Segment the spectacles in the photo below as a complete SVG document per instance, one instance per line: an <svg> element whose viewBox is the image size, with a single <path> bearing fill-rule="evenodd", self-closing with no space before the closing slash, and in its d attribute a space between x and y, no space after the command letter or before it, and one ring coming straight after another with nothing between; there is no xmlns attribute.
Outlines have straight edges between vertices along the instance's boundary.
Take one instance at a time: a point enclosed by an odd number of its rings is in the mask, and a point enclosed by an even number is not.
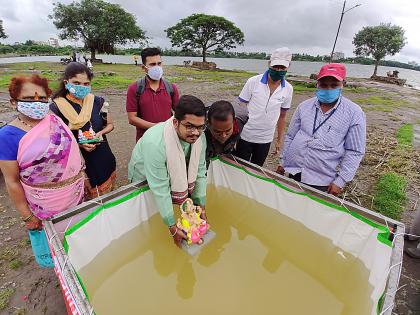
<svg viewBox="0 0 420 315"><path fill-rule="evenodd" d="M185 124L181 122L179 123L184 126L186 128L187 132L191 133L195 131L193 130L197 130L200 134L201 133L206 129L206 125L197 126L190 124Z"/></svg>

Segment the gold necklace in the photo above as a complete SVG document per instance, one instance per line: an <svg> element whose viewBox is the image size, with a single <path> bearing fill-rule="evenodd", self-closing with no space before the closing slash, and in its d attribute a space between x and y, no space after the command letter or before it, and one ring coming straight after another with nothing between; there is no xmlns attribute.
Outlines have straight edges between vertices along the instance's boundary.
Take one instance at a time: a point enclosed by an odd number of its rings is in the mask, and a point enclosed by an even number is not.
<svg viewBox="0 0 420 315"><path fill-rule="evenodd" d="M24 121L18 116L17 115L17 119L24 125L28 127L33 128L33 126L31 124L27 123Z"/></svg>

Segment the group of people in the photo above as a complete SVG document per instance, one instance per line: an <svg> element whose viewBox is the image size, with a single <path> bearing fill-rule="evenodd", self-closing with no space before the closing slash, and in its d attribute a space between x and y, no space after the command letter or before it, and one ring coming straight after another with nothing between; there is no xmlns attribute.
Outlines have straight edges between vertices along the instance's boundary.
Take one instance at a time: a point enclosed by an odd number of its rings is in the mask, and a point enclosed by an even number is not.
<svg viewBox="0 0 420 315"><path fill-rule="evenodd" d="M340 194L346 183L352 180L365 153L366 139L366 118L360 107L342 95L347 70L343 64L327 64L320 69L317 79L316 95L298 105L285 136L286 117L292 101L293 87L285 78L293 56L287 47L276 49L270 57L267 71L248 79L239 96L238 102L234 104L223 100L215 102L208 109L198 97L187 95L180 96L176 86L163 79L162 62L159 49L147 47L141 54L142 66L146 73L146 77L129 86L127 93L126 108L129 122L136 127L136 143L129 165L129 181L146 181L154 195L164 222L178 246L185 237L175 224L173 205L180 204L189 196L203 209L202 218L206 219L205 203L206 191L206 168L213 157L222 154L231 154L260 166L264 165L277 130L276 152L280 154L277 172L322 191L336 195Z"/></svg>
<svg viewBox="0 0 420 315"><path fill-rule="evenodd" d="M317 80L316 96L300 104L295 111L286 134L286 118L292 102L293 87L285 78L293 56L287 47L276 49L269 59L267 72L248 78L235 104L225 100L216 101L208 107L197 97L190 95L181 96L176 85L164 79L161 54L159 48L145 48L141 54L141 66L146 76L128 86L126 104L128 123L136 127L136 142L128 167L128 181L147 181L154 196L164 222L177 245L187 236L177 228L173 207L190 198L203 209L201 215L206 221L206 173L211 159L221 154L231 154L258 165L263 166L273 143L279 158L278 172L293 179L334 195L339 194L346 183L352 180L365 152L366 136L366 118L360 107L342 95L346 74L345 66L340 64L327 64L321 68ZM37 76L12 78L9 88L11 103L16 107L18 114L14 120L0 130L0 165L10 197L28 229L41 229L43 220L80 203L84 200L102 195L114 189L116 177L116 161L106 137L114 128L106 100L91 93L92 71L83 63L71 62L66 68L58 90L52 94L46 79ZM273 142L277 130L277 141Z"/></svg>
<svg viewBox="0 0 420 315"><path fill-rule="evenodd" d="M71 55L70 58L71 61L76 62L84 63L92 72L93 68L93 65L91 59L87 57L85 53L84 52L82 57L80 53L80 52L74 50ZM82 60L83 57L83 62Z"/></svg>

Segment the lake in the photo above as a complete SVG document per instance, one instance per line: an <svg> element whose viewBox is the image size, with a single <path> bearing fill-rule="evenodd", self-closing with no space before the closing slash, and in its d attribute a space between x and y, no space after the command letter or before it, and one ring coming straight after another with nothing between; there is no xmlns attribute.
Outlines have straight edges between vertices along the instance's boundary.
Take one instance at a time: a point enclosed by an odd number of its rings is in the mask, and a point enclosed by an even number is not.
<svg viewBox="0 0 420 315"><path fill-rule="evenodd" d="M216 63L219 68L231 70L242 70L261 73L267 68L267 60L249 59L221 58L208 58L208 60ZM388 71L399 70L399 78L407 79L407 83L420 90L420 71L391 67L378 66L378 75L385 76ZM312 73L317 73L324 63L318 62L296 61L292 62L289 71L290 74L308 76ZM59 62L61 58L67 56L30 56L28 57L18 57L0 58L0 64L43 61L52 62ZM367 78L371 76L374 69L374 65L346 64L348 77L361 78ZM97 55L97 58L103 59L104 62L127 64L133 63L132 56L128 55ZM166 65L183 65L184 60L201 61L202 57L186 57L164 56L163 60Z"/></svg>

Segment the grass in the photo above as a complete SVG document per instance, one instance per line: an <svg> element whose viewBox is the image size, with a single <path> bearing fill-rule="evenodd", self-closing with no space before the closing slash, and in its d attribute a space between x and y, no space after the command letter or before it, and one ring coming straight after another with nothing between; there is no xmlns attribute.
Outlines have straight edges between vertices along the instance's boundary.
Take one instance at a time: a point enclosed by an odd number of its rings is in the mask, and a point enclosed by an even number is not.
<svg viewBox="0 0 420 315"><path fill-rule="evenodd" d="M403 124L397 131L397 135L396 135L398 143L401 146L408 147L412 147L413 143L414 133L414 129L412 124Z"/></svg>
<svg viewBox="0 0 420 315"><path fill-rule="evenodd" d="M316 84L311 82L294 81L292 80L289 82L292 84L294 93L301 94L305 92L312 92L316 90Z"/></svg>
<svg viewBox="0 0 420 315"><path fill-rule="evenodd" d="M10 260L9 267L14 270L18 269L24 265L22 261L18 259L13 259L11 262Z"/></svg>
<svg viewBox="0 0 420 315"><path fill-rule="evenodd" d="M13 314L14 315L25 315L26 313L26 309L24 308L16 308Z"/></svg>
<svg viewBox="0 0 420 315"><path fill-rule="evenodd" d="M144 76L144 72L138 66L119 64L94 64L94 77L92 83L93 90L114 89L127 89L129 84ZM177 66L166 66L164 69L166 78L170 81L174 83L180 82L191 79L198 82L229 82L245 84L247 78L253 75L253 73L242 71L210 70L201 70L189 67ZM58 88L59 82L65 67L59 63L43 62L35 62L33 63L23 63L0 65L0 89L7 89L9 85L11 78L18 75L29 75L33 73L38 73L49 80L50 88L54 90Z"/></svg>
<svg viewBox="0 0 420 315"><path fill-rule="evenodd" d="M4 289L0 289L0 310L3 310L8 306L11 296L14 294L15 290L11 288L6 288Z"/></svg>
<svg viewBox="0 0 420 315"><path fill-rule="evenodd" d="M0 254L0 259L1 259L5 260L9 262L18 257L19 256L19 252L17 248L13 246L14 247L5 248Z"/></svg>
<svg viewBox="0 0 420 315"><path fill-rule="evenodd" d="M358 94L367 93L382 93L379 89L368 87L362 87L346 86L344 89L346 93L354 93Z"/></svg>
<svg viewBox="0 0 420 315"><path fill-rule="evenodd" d="M404 210L406 199L405 191L407 184L406 180L401 176L393 172L389 172L380 176L376 185L375 189L374 200L373 205L375 210L386 216L394 219L399 220Z"/></svg>
<svg viewBox="0 0 420 315"><path fill-rule="evenodd" d="M388 95L384 96L378 96L370 96L362 98L354 98L353 101L360 105L365 105L364 109L368 111L372 110L377 111L388 112L392 112L396 108L410 105L410 103L402 99L397 99L392 97Z"/></svg>

